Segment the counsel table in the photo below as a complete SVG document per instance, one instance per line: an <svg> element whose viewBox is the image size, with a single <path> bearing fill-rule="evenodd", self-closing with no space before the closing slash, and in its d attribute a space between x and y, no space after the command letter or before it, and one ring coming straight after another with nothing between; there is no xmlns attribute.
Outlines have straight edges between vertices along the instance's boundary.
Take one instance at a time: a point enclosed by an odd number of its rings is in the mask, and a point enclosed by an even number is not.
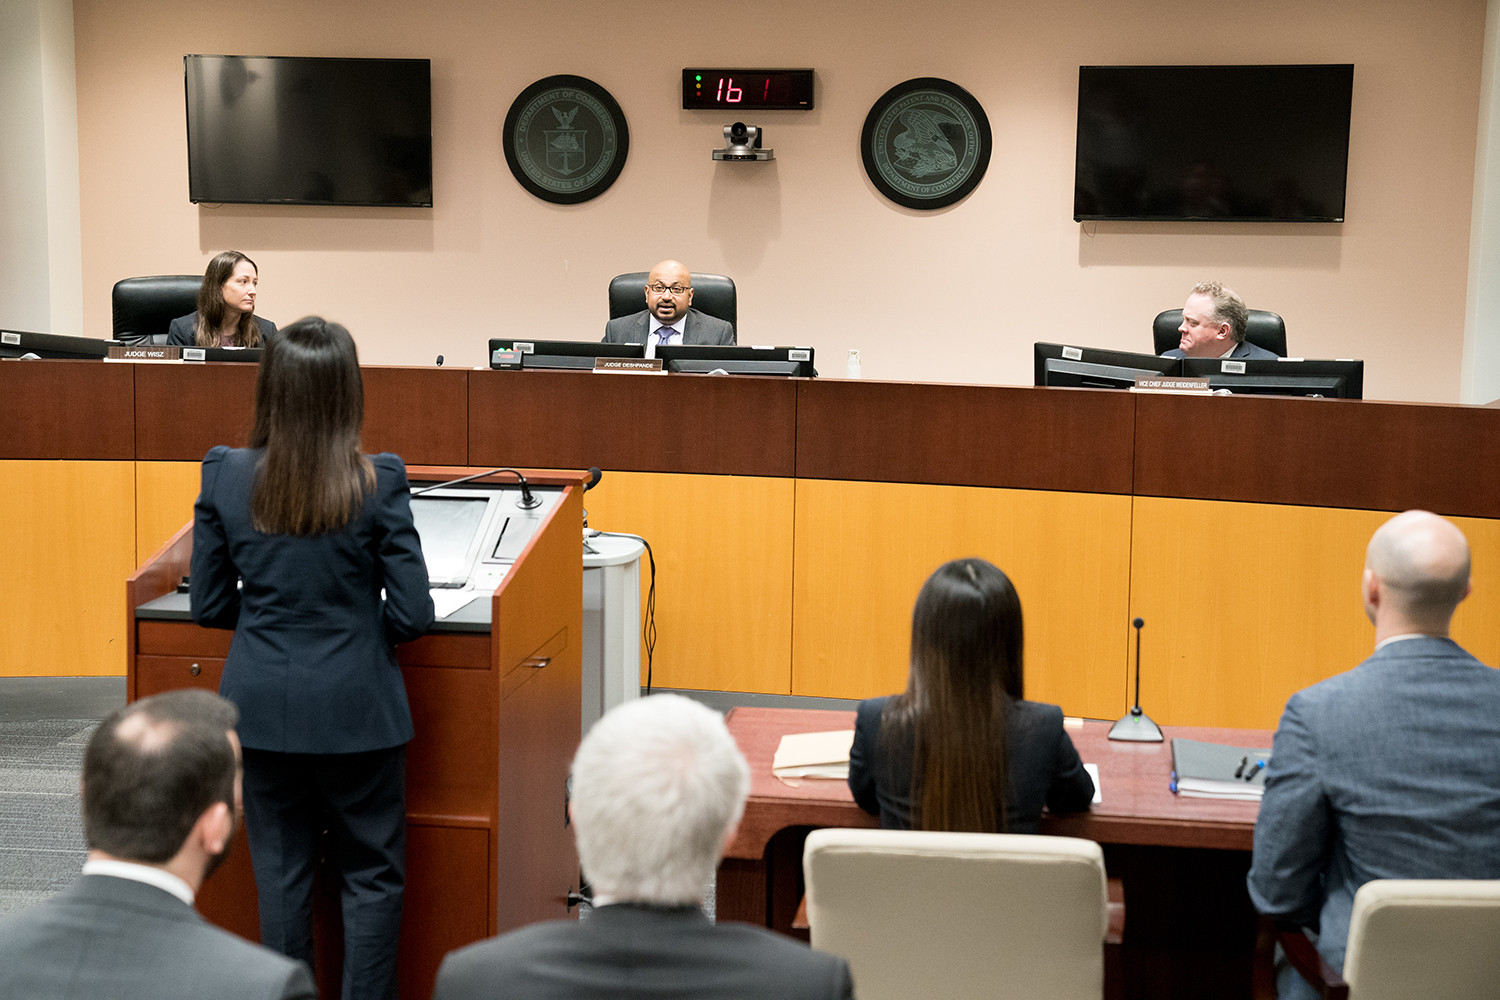
<svg viewBox="0 0 1500 1000"><path fill-rule="evenodd" d="M1043 818L1043 833L1089 838L1103 844L1110 873L1124 882L1126 917L1122 957L1127 996L1250 997L1256 922L1244 885L1258 806L1254 803L1180 797L1169 791L1170 744L1111 743L1106 737L1111 723L1090 720L1069 732L1084 761L1099 764L1102 801L1087 814ZM716 911L719 918L751 921L788 931L801 894L801 848L808 829L825 826L875 827L878 821L855 805L845 782L809 779L784 781L771 774L771 760L782 734L853 728L853 712L782 709L736 708L727 721L751 768L751 788L745 816L719 871ZM1168 739L1179 737L1249 746L1270 746L1270 731L1164 726Z"/></svg>

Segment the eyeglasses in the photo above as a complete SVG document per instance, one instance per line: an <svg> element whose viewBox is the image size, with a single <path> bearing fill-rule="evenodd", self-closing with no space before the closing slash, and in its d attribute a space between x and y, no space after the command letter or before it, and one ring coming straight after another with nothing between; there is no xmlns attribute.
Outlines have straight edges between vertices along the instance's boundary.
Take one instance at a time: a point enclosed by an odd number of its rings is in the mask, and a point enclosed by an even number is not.
<svg viewBox="0 0 1500 1000"><path fill-rule="evenodd" d="M673 297L680 297L690 290L690 286L685 286L678 284L667 286L659 281L648 285L648 290L657 295L661 295L670 293Z"/></svg>

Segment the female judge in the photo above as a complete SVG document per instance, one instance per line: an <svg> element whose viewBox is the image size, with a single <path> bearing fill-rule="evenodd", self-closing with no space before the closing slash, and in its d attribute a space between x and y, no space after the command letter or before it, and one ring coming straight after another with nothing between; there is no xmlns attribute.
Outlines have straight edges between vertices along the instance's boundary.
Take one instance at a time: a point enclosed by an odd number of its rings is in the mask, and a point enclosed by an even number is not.
<svg viewBox="0 0 1500 1000"><path fill-rule="evenodd" d="M944 563L924 584L914 608L908 685L903 694L862 701L858 710L848 778L856 803L881 819L882 828L946 831L1035 833L1044 804L1054 813L1087 810L1094 786L1064 728L1059 707L1023 700L1022 621L1019 597L1007 576L986 560L970 558Z"/></svg>
<svg viewBox="0 0 1500 1000"><path fill-rule="evenodd" d="M344 998L393 998L405 861L404 745L413 737L412 717L392 645L422 636L434 619L426 566L412 516L405 466L397 455L359 452L364 396L355 345L344 327L309 316L268 342L260 363L249 449L212 448L203 461L201 494L196 502L190 592L193 618L204 626L234 629L219 692L239 706L246 826L256 881L263 944L312 964L310 916L314 870L324 850L341 877L344 921Z"/></svg>
<svg viewBox="0 0 1500 1000"><path fill-rule="evenodd" d="M179 346L220 347L261 347L276 334L275 324L253 314L258 288L258 270L254 262L238 251L228 250L217 254L209 264L198 293L196 312L172 320L169 327L167 344Z"/></svg>

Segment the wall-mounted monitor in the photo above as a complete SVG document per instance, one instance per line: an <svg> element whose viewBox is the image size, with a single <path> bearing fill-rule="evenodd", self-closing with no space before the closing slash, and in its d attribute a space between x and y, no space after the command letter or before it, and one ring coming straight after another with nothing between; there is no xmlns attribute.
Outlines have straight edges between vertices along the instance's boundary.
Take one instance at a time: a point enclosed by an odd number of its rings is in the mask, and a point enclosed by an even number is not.
<svg viewBox="0 0 1500 1000"><path fill-rule="evenodd" d="M184 57L190 200L195 203L258 203L312 205L431 207L433 194L430 61L425 59L386 59L188 55Z"/></svg>
<svg viewBox="0 0 1500 1000"><path fill-rule="evenodd" d="M1344 222L1353 74L1352 64L1323 65L1161 66L1083 66L1079 73L1074 220L1185 220Z"/></svg>
<svg viewBox="0 0 1500 1000"><path fill-rule="evenodd" d="M1181 360L1153 355L1043 342L1036 342L1034 346L1034 386L1105 388L1131 388L1136 378L1160 375L1176 375L1181 373Z"/></svg>
<svg viewBox="0 0 1500 1000"><path fill-rule="evenodd" d="M1226 390L1235 394L1260 394L1351 399L1362 399L1363 360L1313 360L1297 359L1249 360L1182 358L1182 375L1189 377L1209 377L1212 390Z"/></svg>

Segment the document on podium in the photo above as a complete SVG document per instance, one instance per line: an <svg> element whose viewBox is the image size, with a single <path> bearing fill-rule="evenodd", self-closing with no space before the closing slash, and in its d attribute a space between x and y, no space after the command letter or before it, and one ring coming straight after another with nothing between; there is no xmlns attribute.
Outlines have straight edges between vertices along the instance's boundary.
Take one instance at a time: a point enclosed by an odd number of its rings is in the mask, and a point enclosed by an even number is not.
<svg viewBox="0 0 1500 1000"><path fill-rule="evenodd" d="M850 750L853 738L853 729L832 731L783 735L773 758L773 774L781 778L814 777L847 780Z"/></svg>

